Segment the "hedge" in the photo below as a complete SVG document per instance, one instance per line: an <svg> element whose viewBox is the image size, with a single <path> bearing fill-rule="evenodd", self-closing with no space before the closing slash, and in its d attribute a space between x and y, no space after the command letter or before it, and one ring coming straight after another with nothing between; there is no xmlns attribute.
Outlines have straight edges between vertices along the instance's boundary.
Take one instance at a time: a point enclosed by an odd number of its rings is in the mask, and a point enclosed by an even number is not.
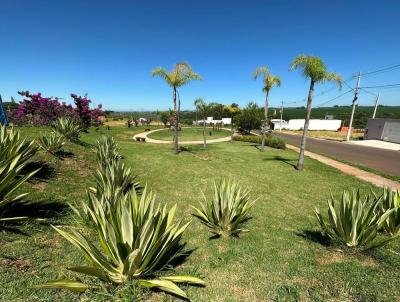
<svg viewBox="0 0 400 302"><path fill-rule="evenodd" d="M267 146L278 149L286 149L286 144L284 140L280 138L269 135L266 136L265 145ZM262 136L250 135L245 135L243 136L236 136L235 135L234 140L239 141L261 144L262 138Z"/></svg>

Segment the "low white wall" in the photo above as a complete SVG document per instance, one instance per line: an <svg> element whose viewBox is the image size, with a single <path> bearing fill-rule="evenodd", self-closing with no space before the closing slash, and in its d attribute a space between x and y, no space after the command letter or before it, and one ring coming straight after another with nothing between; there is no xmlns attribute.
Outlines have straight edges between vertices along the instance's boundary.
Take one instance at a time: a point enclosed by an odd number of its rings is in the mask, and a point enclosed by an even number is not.
<svg viewBox="0 0 400 302"><path fill-rule="evenodd" d="M317 130L336 131L341 127L342 121L340 120L328 120L314 119L310 119L309 128L309 130ZM293 119L288 122L282 122L282 129L289 130L301 130L304 128L304 124L305 120L303 119ZM280 129L280 122L274 122L274 129Z"/></svg>

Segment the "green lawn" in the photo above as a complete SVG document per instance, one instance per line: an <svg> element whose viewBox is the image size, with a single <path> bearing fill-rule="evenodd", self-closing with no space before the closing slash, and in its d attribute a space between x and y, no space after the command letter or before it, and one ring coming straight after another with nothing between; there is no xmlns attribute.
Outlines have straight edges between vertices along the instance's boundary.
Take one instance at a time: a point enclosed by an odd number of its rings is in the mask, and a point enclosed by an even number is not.
<svg viewBox="0 0 400 302"><path fill-rule="evenodd" d="M205 288L185 287L193 301L400 301L400 239L369 254L354 253L324 244L318 235L318 227L313 212L313 206L326 210L326 202L330 189L335 195L345 188L360 187L364 193L370 188L368 184L308 158L305 162L305 170L300 173L293 168L297 158L296 152L267 148L263 154L251 144L238 142L209 145L205 151L199 146L192 146L177 156L173 155L171 146L139 143L132 140L132 135L143 130L111 126L111 130L91 131L81 137L85 143L94 144L100 132L116 136L126 162L134 168L143 184L150 186L157 194L158 200L163 203L178 204L178 216L184 221L193 220L184 237L191 254L187 260L175 268L178 274L189 273L203 278L208 283ZM50 217L48 222L41 223L33 222L7 229L0 233L0 301L78 301L77 296L66 291L32 289L31 286L62 276L77 276L66 271L66 267L74 265L84 265L85 260L74 248L52 230L49 224L75 224L79 229L84 226L76 224L72 213L62 206L67 202L79 202L86 199L86 187L91 184L94 165L94 152L89 145L69 145L65 148L74 155L61 161L42 154L35 160L46 160L50 174L32 184L26 184L25 189L31 192L30 200L59 201L60 205L45 213ZM252 212L253 217L248 226L250 232L242 235L240 239L223 239L211 240L208 231L191 216L191 205L202 199L201 190L208 196L212 191L212 182L223 177L233 177L251 190L251 198L259 198ZM97 293L88 293L81 297L82 301L114 301L111 297ZM172 301L173 297L158 293L145 293L145 297L153 301ZM123 301L133 301L135 290L132 286L121 290L120 296ZM23 128L23 133L33 137L41 131L34 128Z"/></svg>
<svg viewBox="0 0 400 302"><path fill-rule="evenodd" d="M188 128L183 127L179 133L179 141L192 141L203 140L203 128L201 127L196 128L192 127ZM173 137L173 129L164 129L153 133L147 136L150 138L160 140L172 141ZM207 139L215 139L230 136L230 131L222 129L218 131L213 131L212 127L206 127L206 131Z"/></svg>

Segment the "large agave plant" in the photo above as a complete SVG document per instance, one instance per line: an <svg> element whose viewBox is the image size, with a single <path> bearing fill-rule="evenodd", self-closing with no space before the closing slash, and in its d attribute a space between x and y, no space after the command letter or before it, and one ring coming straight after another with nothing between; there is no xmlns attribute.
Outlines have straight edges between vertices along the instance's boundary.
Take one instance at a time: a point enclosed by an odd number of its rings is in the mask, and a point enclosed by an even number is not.
<svg viewBox="0 0 400 302"><path fill-rule="evenodd" d="M37 147L35 146L34 141L29 141L25 139L21 139L18 131L15 131L13 127L7 132L7 127L0 125L0 165L13 159L19 157L18 162L16 166L22 165L28 161L31 157L35 155L37 151Z"/></svg>
<svg viewBox="0 0 400 302"><path fill-rule="evenodd" d="M48 134L42 136L42 137L38 138L37 143L39 147L48 152L52 154L54 154L62 149L65 143L65 137L61 135L56 132L53 131Z"/></svg>
<svg viewBox="0 0 400 302"><path fill-rule="evenodd" d="M23 170L26 166L27 162L37 151L33 141L28 141L21 139L19 133L12 128L8 132L5 126L0 125L0 222L11 221L26 219L28 217L7 217L6 214L11 204L22 199L27 193L17 195L13 197L13 193L25 182L35 174L38 170L22 175Z"/></svg>
<svg viewBox="0 0 400 302"><path fill-rule="evenodd" d="M147 287L155 287L183 298L188 296L175 283L182 283L205 284L202 280L189 276L161 276L154 278L156 272L166 267L181 249L180 239L188 224L182 225L174 222L175 206L169 210L165 207L160 207L155 201L155 196L145 188L140 198L133 189L129 195L119 195L114 206L107 210L103 207L104 201L99 200L95 194L89 193L89 201L84 207L96 229L99 244L93 244L81 233L72 228L66 230L58 227L54 227L56 231L80 250L89 262L89 266L70 267L69 270L98 278L103 281L118 284L124 283L130 280L136 280L138 284ZM67 288L72 290L83 291L87 289L87 285L71 280L58 280L38 287L55 288Z"/></svg>
<svg viewBox="0 0 400 302"><path fill-rule="evenodd" d="M372 194L367 194L364 198L360 194L360 190L350 192L344 190L339 201L337 203L332 194L328 201L328 220L324 219L318 209L315 209L315 215L325 234L332 238L338 239L350 247L360 247L364 249L369 249L378 247L388 242L392 238L378 239L378 234L379 230L394 210L387 210L380 212L378 208L381 201L381 197L377 197Z"/></svg>
<svg viewBox="0 0 400 302"><path fill-rule="evenodd" d="M214 235L238 236L240 232L247 231L244 227L245 223L251 218L249 211L256 200L250 202L249 191L240 187L237 183L231 180L223 180L218 184L214 183L214 192L209 202L204 195L205 202L200 204L200 209L193 206L192 207L195 211L194 216L198 218L200 222L207 226Z"/></svg>
<svg viewBox="0 0 400 302"><path fill-rule="evenodd" d="M387 217L383 224L383 227L386 232L392 236L400 235L400 191L393 191L389 188L385 188L382 197L382 201L380 205L380 210L382 214L390 210L393 210L392 214Z"/></svg>
<svg viewBox="0 0 400 302"><path fill-rule="evenodd" d="M96 147L96 155L97 163L102 167L106 167L118 161L122 158L120 154L119 153L119 148L113 137L109 136L102 136L98 139Z"/></svg>
<svg viewBox="0 0 400 302"><path fill-rule="evenodd" d="M81 131L81 127L80 126L74 119L67 117L61 117L63 118L59 118L54 122L53 127L55 131L66 139L75 142L79 140L79 135Z"/></svg>

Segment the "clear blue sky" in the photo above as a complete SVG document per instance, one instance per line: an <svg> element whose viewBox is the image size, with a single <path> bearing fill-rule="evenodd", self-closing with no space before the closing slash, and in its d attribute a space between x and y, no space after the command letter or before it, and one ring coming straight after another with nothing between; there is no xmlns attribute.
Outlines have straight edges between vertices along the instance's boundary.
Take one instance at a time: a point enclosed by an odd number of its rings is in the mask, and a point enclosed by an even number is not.
<svg viewBox="0 0 400 302"><path fill-rule="evenodd" d="M106 109L121 110L163 110L172 106L171 90L161 79L151 78L150 73L153 67L162 66L170 70L175 62L186 61L205 79L183 87L180 91L183 109L191 109L194 98L201 96L207 100L244 105L250 101L255 101L261 105L264 99L261 89L261 82L255 82L250 75L257 66L264 65L282 78L282 86L273 90L271 94L271 106L278 106L282 100L289 102L303 99L307 95L308 84L298 72L288 72L288 66L293 58L301 53L318 55L324 60L330 70L338 72L346 79L356 71L369 72L388 65L400 64L400 1L261 1L112 1L50 0L2 1L1 9L0 92L7 101L11 96L18 97L16 90L28 90L46 95L63 97L69 100L69 93L88 94L96 103L102 103ZM360 83L369 86L391 83L400 83L400 68L392 71L365 77ZM400 105L400 89L370 90L381 93L383 105ZM340 94L333 91L315 99L315 106ZM360 104L373 105L374 95L361 93ZM349 94L328 104L349 104L352 98ZM318 86L317 91L329 89L330 85ZM350 79L349 84L354 85L355 81ZM343 92L349 90L345 85Z"/></svg>

